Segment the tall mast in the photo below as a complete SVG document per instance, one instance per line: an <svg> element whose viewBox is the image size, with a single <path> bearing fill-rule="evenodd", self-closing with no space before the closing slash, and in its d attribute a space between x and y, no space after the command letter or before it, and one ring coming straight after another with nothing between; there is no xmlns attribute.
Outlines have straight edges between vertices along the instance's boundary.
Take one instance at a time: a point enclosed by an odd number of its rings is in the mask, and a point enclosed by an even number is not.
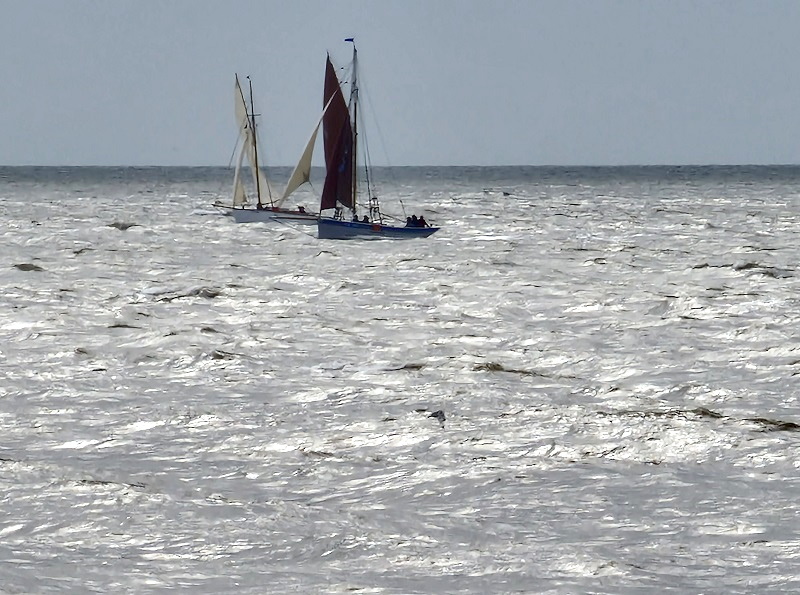
<svg viewBox="0 0 800 595"><path fill-rule="evenodd" d="M352 122L353 143L352 156L352 198L353 212L356 212L357 205L356 201L357 197L358 177L357 173L358 163L357 138L358 140L357 127L358 105L357 67L357 50L353 38L347 38L353 45L352 73L351 92L350 102L353 107Z"/></svg>
<svg viewBox="0 0 800 595"><path fill-rule="evenodd" d="M260 185L260 179L258 163L259 163L258 157L257 140L255 116L252 87L252 82L249 76L247 76L249 87L251 114L251 129L253 136L254 164L257 195L257 205L259 208L262 206Z"/></svg>

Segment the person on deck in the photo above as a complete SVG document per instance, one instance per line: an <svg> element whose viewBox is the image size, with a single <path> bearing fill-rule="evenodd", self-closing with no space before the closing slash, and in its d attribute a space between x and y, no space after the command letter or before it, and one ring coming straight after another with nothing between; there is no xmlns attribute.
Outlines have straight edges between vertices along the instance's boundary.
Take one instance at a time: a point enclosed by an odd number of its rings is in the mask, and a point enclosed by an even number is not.
<svg viewBox="0 0 800 595"><path fill-rule="evenodd" d="M425 220L424 216L421 216L418 220L418 226L421 227L427 227L427 223Z"/></svg>
<svg viewBox="0 0 800 595"><path fill-rule="evenodd" d="M406 220L406 227L410 227L413 225L411 217L409 215Z"/></svg>
<svg viewBox="0 0 800 595"><path fill-rule="evenodd" d="M365 223L369 223L369 217L366 215L364 215L362 219L362 222Z"/></svg>

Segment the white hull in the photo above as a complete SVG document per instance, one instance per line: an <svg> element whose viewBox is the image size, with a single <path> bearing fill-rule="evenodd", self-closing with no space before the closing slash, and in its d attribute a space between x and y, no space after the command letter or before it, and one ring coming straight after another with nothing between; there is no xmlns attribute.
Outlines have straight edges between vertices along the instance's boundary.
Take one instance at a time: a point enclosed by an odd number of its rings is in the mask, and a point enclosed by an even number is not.
<svg viewBox="0 0 800 595"><path fill-rule="evenodd" d="M276 211L267 209L261 210L249 208L226 208L226 214L232 217L238 223L273 222L277 221L287 223L312 224L316 224L318 216L314 214L286 210Z"/></svg>

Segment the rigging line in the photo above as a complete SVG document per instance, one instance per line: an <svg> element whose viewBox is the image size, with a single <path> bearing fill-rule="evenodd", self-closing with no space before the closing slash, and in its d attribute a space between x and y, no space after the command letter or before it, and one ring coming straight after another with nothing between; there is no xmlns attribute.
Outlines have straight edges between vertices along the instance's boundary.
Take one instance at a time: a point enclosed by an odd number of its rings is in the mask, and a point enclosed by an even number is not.
<svg viewBox="0 0 800 595"><path fill-rule="evenodd" d="M237 138L230 157L227 167L229 168L232 166L235 155L237 150L239 146L239 141L241 137L241 133L237 134Z"/></svg>
<svg viewBox="0 0 800 595"><path fill-rule="evenodd" d="M341 88L345 86L349 87L352 73L352 62L348 63L348 65L342 67L338 66L334 60L330 55L330 52L328 52L328 57L330 60L335 72L341 71L342 76L337 75L337 77L340 87ZM341 90L344 96L344 89Z"/></svg>
<svg viewBox="0 0 800 595"><path fill-rule="evenodd" d="M386 161L387 168L392 182L397 185L397 180L394 174L394 169L388 154L384 137L379 122L376 111L371 100L371 95L367 90L362 76L362 81L360 84L360 92L364 93L367 102L369 106L369 110L373 120L374 126L377 131L379 139Z"/></svg>
<svg viewBox="0 0 800 595"><path fill-rule="evenodd" d="M264 163L260 164L256 163L257 169L263 173L266 183L267 194L270 204L274 204L272 193L272 185L270 181L270 177L268 174L267 167ZM260 160L264 162L265 152L263 148L259 151L258 156L262 159ZM256 134L260 140L260 136L258 129L254 129L254 137ZM260 147L264 147L259 139L257 143Z"/></svg>
<svg viewBox="0 0 800 595"><path fill-rule="evenodd" d="M400 223L404 223L406 219L403 219L389 215L382 213L382 217L386 219L392 220L397 222Z"/></svg>
<svg viewBox="0 0 800 595"><path fill-rule="evenodd" d="M362 131L361 135L363 139L362 143L365 163L365 179L367 190L368 198L372 198L375 192L374 180L371 179L370 172L372 165L369 147L368 138L366 134L366 127L364 121L363 110L359 114L362 125Z"/></svg>
<svg viewBox="0 0 800 595"><path fill-rule="evenodd" d="M376 111L371 100L371 95L367 90L362 76L359 90L359 94L364 94L369 108L371 118L378 133L379 140L386 160L389 181L397 188L399 183L388 155L384 138L378 120ZM365 136L363 144L365 148L365 155L370 167L372 166L371 154L369 150L369 144ZM389 215L384 216L403 222L408 216L403 200L399 199L403 215L403 220ZM362 111L361 117L362 119L362 127L365 131L368 125L364 122L365 118Z"/></svg>
<svg viewBox="0 0 800 595"><path fill-rule="evenodd" d="M233 163L237 150L239 146L239 142L242 136L240 132L237 136L227 167L228 170L232 167ZM222 192L223 184L220 179L220 193Z"/></svg>
<svg viewBox="0 0 800 595"><path fill-rule="evenodd" d="M401 203L401 208L403 213L403 217L406 217L407 219L407 214L404 203L402 199L403 198L398 198L400 205Z"/></svg>
<svg viewBox="0 0 800 595"><path fill-rule="evenodd" d="M316 236L308 232L304 231L298 227L294 226L287 222L285 222L278 218L276 218L272 221L279 223L288 227L293 230L304 234L316 239Z"/></svg>
<svg viewBox="0 0 800 595"><path fill-rule="evenodd" d="M359 111L358 115L361 126L362 148L364 160L365 178L367 189L367 199L377 198L377 187L375 183L374 175L369 174L373 169L373 167L369 145L369 139L367 133L366 117L363 109ZM359 86L358 93L360 97L362 90Z"/></svg>

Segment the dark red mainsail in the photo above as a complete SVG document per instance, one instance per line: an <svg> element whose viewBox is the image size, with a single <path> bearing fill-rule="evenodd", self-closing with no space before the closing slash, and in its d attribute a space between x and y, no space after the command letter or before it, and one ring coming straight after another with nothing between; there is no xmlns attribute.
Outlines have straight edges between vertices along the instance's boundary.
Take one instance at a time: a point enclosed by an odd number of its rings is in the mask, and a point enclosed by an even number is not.
<svg viewBox="0 0 800 595"><path fill-rule="evenodd" d="M353 133L348 109L334 68L328 55L325 78L323 107L330 104L323 117L323 132L326 172L326 176L321 198L320 211L336 207L337 201L346 207L353 208Z"/></svg>

